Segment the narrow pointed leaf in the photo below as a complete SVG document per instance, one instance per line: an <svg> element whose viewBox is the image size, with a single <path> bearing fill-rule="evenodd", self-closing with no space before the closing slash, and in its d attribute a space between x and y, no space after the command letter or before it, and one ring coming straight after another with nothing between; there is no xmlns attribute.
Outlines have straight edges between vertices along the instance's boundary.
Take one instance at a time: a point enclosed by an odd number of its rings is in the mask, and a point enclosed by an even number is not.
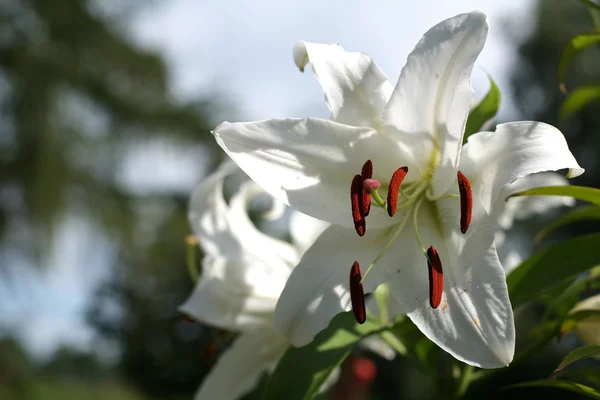
<svg viewBox="0 0 600 400"><path fill-rule="evenodd" d="M533 195L549 195L568 196L583 201L591 203L596 205L600 205L600 190L594 188L578 186L546 186L531 189L513 194L510 197Z"/></svg>
<svg viewBox="0 0 600 400"><path fill-rule="evenodd" d="M590 220L600 220L600 207L596 206L587 206L574 209L562 215L537 233L534 240L538 243L548 235L563 226L571 223Z"/></svg>
<svg viewBox="0 0 600 400"><path fill-rule="evenodd" d="M554 388L561 389L586 396L593 399L600 399L600 393L593 388L585 385L580 384L567 381L559 380L548 379L546 380L539 380L521 383L504 387L503 390L520 388L535 387L549 387Z"/></svg>
<svg viewBox="0 0 600 400"><path fill-rule="evenodd" d="M600 242L600 234L591 234L574 238L549 247L537 253L525 261L508 275L507 280L511 302L514 308L564 282L569 278L573 278L595 266L600 264L600 253L598 249Z"/></svg>
<svg viewBox="0 0 600 400"><path fill-rule="evenodd" d="M573 37L563 50L559 64L558 71L558 81L560 86L564 88L564 77L567 69L573 58L588 47L596 43L600 42L600 30L593 30L595 31L581 33Z"/></svg>
<svg viewBox="0 0 600 400"><path fill-rule="evenodd" d="M563 379L567 379L570 381L574 381L583 384L592 386L600 389L600 369L596 368L573 368L565 371L564 370L562 375Z"/></svg>
<svg viewBox="0 0 600 400"><path fill-rule="evenodd" d="M374 319L368 318L365 323L360 325L356 323L352 312L345 312L337 315L326 329L320 332L312 342L305 346L297 348L291 347L279 361L269 380L266 390L263 395L263 400L277 400L281 399L296 400L306 400L314 398L322 385L333 370L344 361L362 338L371 334L379 332L391 326L381 324Z"/></svg>
<svg viewBox="0 0 600 400"><path fill-rule="evenodd" d="M585 358L600 354L600 345L589 344L578 348L570 352L563 360L558 366L552 374L556 374L575 362Z"/></svg>
<svg viewBox="0 0 600 400"><path fill-rule="evenodd" d="M516 362L530 358L528 357L546 345L546 344L560 335L560 327L567 317L569 313L578 302L584 292L588 292L600 289L600 281L593 271L586 278L578 280L570 285L566 289L559 285L555 290L548 292L544 298L538 298L545 307L545 310L541 320L534 328L529 331L516 356L514 361Z"/></svg>
<svg viewBox="0 0 600 400"><path fill-rule="evenodd" d="M501 97L499 89L489 74L488 76L490 83L490 88L487 94L481 101L469 114L463 138L463 144L466 143L469 136L482 130L483 125L494 117L497 113L500 103Z"/></svg>
<svg viewBox="0 0 600 400"><path fill-rule="evenodd" d="M562 121L576 113L589 104L600 99L600 85L589 85L587 86L582 86L577 88L571 92L569 94L562 104L560 112L560 120Z"/></svg>

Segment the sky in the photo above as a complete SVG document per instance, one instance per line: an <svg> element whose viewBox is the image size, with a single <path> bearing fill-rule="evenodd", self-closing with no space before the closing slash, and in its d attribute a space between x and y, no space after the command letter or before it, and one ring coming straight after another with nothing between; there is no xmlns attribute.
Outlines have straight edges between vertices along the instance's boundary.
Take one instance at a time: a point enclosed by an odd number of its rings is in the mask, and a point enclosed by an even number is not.
<svg viewBox="0 0 600 400"><path fill-rule="evenodd" d="M299 39L323 43L340 43L347 50L364 52L372 56L394 84L409 53L422 35L437 22L460 13L480 9L488 15L490 28L487 44L477 62L474 74L474 86L480 97L485 92L487 79L483 71L490 73L500 88L503 96L501 113L510 115L512 104L509 94L508 73L516 61L514 44L506 40L505 21L509 20L520 30L510 34L525 37L531 24L529 20L534 3L526 0L432 0L410 1L306 0L295 2L276 0L222 0L218 1L174 0L154 3L137 14L133 21L128 21L128 33L141 46L158 51L166 57L174 96L180 99L213 98L225 105L220 115L214 117L230 120L254 120L277 117L328 116L321 89L308 68L304 74L299 73L292 60L292 47ZM110 245L101 242L94 265L87 265L83 262L93 258L81 253L97 235L75 218L64 222L54 244L50 268L42 274L32 274L26 277L28 292L36 295L17 297L22 288L13 288L17 301L14 307L4 304L1 322L16 329L29 349L40 357L48 356L59 344L67 343L80 348L90 348L94 340L92 331L84 324L84 316L93 292L108 274L101 266L109 263ZM160 184L171 190L174 185L190 191L198 176L182 176L180 169L164 175ZM133 190L144 190L144 176L137 176L131 168L124 176L124 184L131 184ZM150 182L155 183L157 175L153 173ZM0 284L0 292L10 290Z"/></svg>
<svg viewBox="0 0 600 400"><path fill-rule="evenodd" d="M525 0L431 0L413 1L305 0L296 2L272 0L241 1L237 0L207 1L176 0L161 3L140 13L134 22L132 31L137 41L166 55L172 72L171 78L177 95L187 97L208 96L216 91L238 110L224 115L227 120L253 120L278 117L326 116L327 112L319 86L310 73L300 74L292 61L292 47L299 39L322 43L340 43L346 50L366 52L376 61L391 81L395 83L408 54L424 33L436 23L460 13L479 9L488 15L490 26L488 41L476 65L476 74L480 81L486 81L481 68L490 73L502 89L508 89L507 72L514 61L514 45L506 40L505 22L509 20L520 29L510 34L526 35L530 24L529 19L534 2ZM510 100L503 103L505 109L510 107Z"/></svg>

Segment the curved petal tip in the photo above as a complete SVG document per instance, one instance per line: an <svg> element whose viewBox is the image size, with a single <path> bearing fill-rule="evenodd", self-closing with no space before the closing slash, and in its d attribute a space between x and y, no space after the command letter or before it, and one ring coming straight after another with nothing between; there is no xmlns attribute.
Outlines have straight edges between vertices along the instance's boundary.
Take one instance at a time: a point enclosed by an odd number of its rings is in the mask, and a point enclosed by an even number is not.
<svg viewBox="0 0 600 400"><path fill-rule="evenodd" d="M293 58L296 65L302 73L304 69L307 64L308 64L309 60L307 49L304 41L300 40L294 45L293 52Z"/></svg>

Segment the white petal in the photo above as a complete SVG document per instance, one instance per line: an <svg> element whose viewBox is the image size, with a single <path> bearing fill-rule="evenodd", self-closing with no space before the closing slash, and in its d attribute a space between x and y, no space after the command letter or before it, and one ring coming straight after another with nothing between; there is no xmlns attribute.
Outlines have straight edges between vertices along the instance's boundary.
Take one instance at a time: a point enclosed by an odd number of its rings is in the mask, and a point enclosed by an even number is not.
<svg viewBox="0 0 600 400"><path fill-rule="evenodd" d="M539 122L514 122L500 125L499 124L495 132L482 132L471 136L462 151L460 168L470 180L474 197L478 197L489 212L499 212L503 211L503 206L497 204L505 187L519 179L531 174L546 171L554 171L567 168L571 169L570 176L574 177L580 175L584 170L580 167L570 151L563 134L555 127Z"/></svg>
<svg viewBox="0 0 600 400"><path fill-rule="evenodd" d="M289 338L294 346L301 346L310 342L318 332L327 327L331 319L340 312L350 310L349 278L350 270L354 262L358 261L363 273L385 244L389 229L370 230L360 239L354 230L333 225L325 230L314 245L307 250L297 267L293 271L277 304L274 320L274 325L277 330ZM376 266L369 274L364 284L364 293L371 291L385 279L381 274L387 271ZM385 261L387 254L380 261Z"/></svg>
<svg viewBox="0 0 600 400"><path fill-rule="evenodd" d="M289 227L292 241L298 250L299 254L303 255L305 251L312 246L322 232L331 225L326 222L309 216L298 211L294 210L291 215L289 223Z"/></svg>
<svg viewBox="0 0 600 400"><path fill-rule="evenodd" d="M272 204L270 209L265 212L262 216L265 220L272 221L276 221L284 216L287 209L286 205L280 201L272 197L270 197Z"/></svg>
<svg viewBox="0 0 600 400"><path fill-rule="evenodd" d="M258 185L249 181L241 185L238 191L232 196L230 206L226 203L223 197L223 181L225 177L240 170L234 163L226 162L219 169L209 176L194 190L189 202L188 220L197 239L204 252L213 256L221 255L231 259L242 259L250 252L254 257L265 259L269 263L273 257L292 265L297 262L297 254L294 248L287 243L269 236L259 231L254 225L248 216L247 212L250 200L256 195L264 192ZM267 252L263 251L267 247Z"/></svg>
<svg viewBox="0 0 600 400"><path fill-rule="evenodd" d="M508 229L512 226L514 219L525 219L537 215L545 214L556 208L563 206L573 206L576 202L574 198L566 196L524 196L509 198L509 196L515 193L533 188L547 186L560 186L569 184L568 180L557 173L549 172L545 172L536 174L529 175L514 182L506 186L502 193L501 198L506 199L504 202L499 202L498 207L504 204L505 208L498 216L498 223L504 229Z"/></svg>
<svg viewBox="0 0 600 400"><path fill-rule="evenodd" d="M222 192L223 180L226 176L239 170L233 163L226 163L199 185L190 199L189 220L196 237L205 254L201 278L190 298L182 305L181 310L195 318L209 324L232 330L242 330L254 325L269 324L278 297L293 267L299 259L298 253L290 244L271 237L257 230L247 214L248 203L253 196L263 191L254 183L249 181L241 186L239 191L232 197L230 206L225 203Z"/></svg>
<svg viewBox="0 0 600 400"><path fill-rule="evenodd" d="M420 234L425 246L433 245L438 252L443 266L444 276L444 289L441 303L437 309L432 309L429 302L429 283L427 261L413 236L412 244L408 239L400 239L390 249L395 255L389 259L396 260L396 265L385 266L389 271L390 314L394 315L406 312L413 321L427 337L456 358L467 363L485 368L492 368L508 365L513 358L515 339L513 316L503 269L498 259L489 225L470 226L467 236L460 233L456 215L449 212L457 208L451 206L455 199L448 199L438 203L438 209L422 209L418 219ZM433 219L437 214L438 223Z"/></svg>
<svg viewBox="0 0 600 400"><path fill-rule="evenodd" d="M435 194L442 193L453 181L459 157L463 134L473 95L470 80L471 69L485 42L488 29L486 17L483 13L477 11L467 14L462 14L439 23L428 31L419 42L408 58L384 114L386 129L394 133L398 140L405 145L404 149L419 165L419 174L424 174L430 165L435 147L439 146L440 156L437 161L440 164L433 177Z"/></svg>
<svg viewBox="0 0 600 400"><path fill-rule="evenodd" d="M189 298L178 308L181 312L198 321L224 329L235 331L244 331L260 326L270 325L279 294L283 288L285 280L278 277L272 279L261 272L267 267L261 262L253 265L235 260L229 260L222 257L214 258L207 254L203 262L203 272L201 277ZM257 285L261 285L260 290L254 290Z"/></svg>
<svg viewBox="0 0 600 400"><path fill-rule="evenodd" d="M236 400L255 387L262 374L271 370L289 347L289 342L271 328L241 334L234 342L220 357L204 380L196 395L194 400Z"/></svg>
<svg viewBox="0 0 600 400"><path fill-rule="evenodd" d="M456 263L444 263L444 294L442 303L438 309L434 310L427 304L408 315L425 335L456 358L469 364L484 368L494 368L506 366L513 360L515 342L514 319L506 285L504 272L496 253L495 247L492 246L472 263L455 271ZM457 262L461 262L460 257Z"/></svg>
<svg viewBox="0 0 600 400"><path fill-rule="evenodd" d="M367 126L375 128L381 126L381 115L391 95L393 88L385 75L368 55L356 52L347 52L339 44L329 45L300 41L294 46L293 55L296 64L302 72L306 64L310 62L314 72L323 89L326 101L331 111L331 118L335 121L349 125L358 126Z"/></svg>
<svg viewBox="0 0 600 400"><path fill-rule="evenodd" d="M530 235L522 232L516 229L511 229L509 232L499 231L495 233L495 241L499 258L504 269L506 276L517 267L526 259L530 256L533 250L534 244Z"/></svg>
<svg viewBox="0 0 600 400"><path fill-rule="evenodd" d="M371 158L374 162L374 178L387 183L398 166L398 148L394 142L369 128L352 127L327 120L306 118L298 119L270 120L246 123L222 123L213 133L218 143L239 166L256 182L273 196L301 212L319 219L349 227L353 226L350 203L350 186L354 175L359 174L364 163ZM385 226L395 222L383 212L370 215L368 224L372 227Z"/></svg>

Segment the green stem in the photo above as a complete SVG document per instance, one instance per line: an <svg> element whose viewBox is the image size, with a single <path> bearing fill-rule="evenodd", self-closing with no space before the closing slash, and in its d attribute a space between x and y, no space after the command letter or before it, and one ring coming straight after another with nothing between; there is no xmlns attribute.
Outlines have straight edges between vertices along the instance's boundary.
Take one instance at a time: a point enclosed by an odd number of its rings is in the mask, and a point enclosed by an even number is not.
<svg viewBox="0 0 600 400"><path fill-rule="evenodd" d="M462 368L462 372L459 379L455 396L456 399L460 399L466 392L469 386L472 381L474 371L474 367L470 365L466 365Z"/></svg>
<svg viewBox="0 0 600 400"><path fill-rule="evenodd" d="M389 331L384 331L380 333L380 337L391 347L400 355L405 357L408 355L408 351L406 347L394 334Z"/></svg>
<svg viewBox="0 0 600 400"><path fill-rule="evenodd" d="M372 201L373 200L374 200L378 206L385 209L387 208L387 204L381 197L378 190L377 189L373 189L370 194L371 194Z"/></svg>
<svg viewBox="0 0 600 400"><path fill-rule="evenodd" d="M410 212L408 212L403 219L396 229L392 236L388 242L381 251L375 258L364 273L360 283L362 284L370 271L376 263L383 255L395 241L399 235L402 231L408 220L409 220Z"/></svg>
<svg viewBox="0 0 600 400"><path fill-rule="evenodd" d="M377 287L377 288L374 292L374 296L378 306L379 312L380 317L382 324L389 324L388 304L389 292L389 288L387 283L383 283Z"/></svg>

